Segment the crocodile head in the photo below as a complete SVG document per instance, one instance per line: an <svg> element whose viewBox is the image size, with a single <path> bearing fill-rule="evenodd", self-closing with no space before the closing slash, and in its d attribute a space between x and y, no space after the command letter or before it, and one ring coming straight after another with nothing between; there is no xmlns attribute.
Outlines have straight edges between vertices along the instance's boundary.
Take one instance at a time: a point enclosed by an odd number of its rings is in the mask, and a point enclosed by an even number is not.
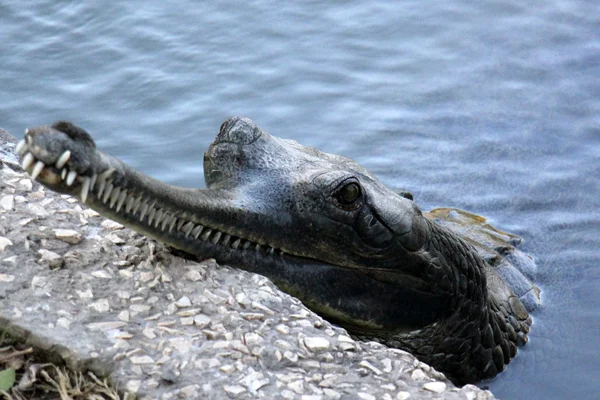
<svg viewBox="0 0 600 400"><path fill-rule="evenodd" d="M309 307L359 336L406 348L445 371L463 363L482 342L471 345L471 334L461 327L474 318L473 328L478 336L490 319L483 261L464 243L426 219L409 194L400 195L387 188L362 167L351 159L326 153L269 135L247 118L234 117L225 122L204 156L206 189L189 189L171 186L137 172L120 161L97 150L89 133L67 122L29 129L16 150L24 155L23 164L33 177L51 189L76 196L103 215L186 252L267 276L282 289L301 299ZM493 324L488 346L499 347L501 361L485 347L485 360L465 371L453 373L458 382L472 381L498 373L515 353L514 344L503 347L493 336L503 328ZM446 330L452 335L464 335L470 346L445 341ZM460 345L461 350L445 348ZM439 352L446 352L441 363ZM450 360L445 356L460 353Z"/></svg>

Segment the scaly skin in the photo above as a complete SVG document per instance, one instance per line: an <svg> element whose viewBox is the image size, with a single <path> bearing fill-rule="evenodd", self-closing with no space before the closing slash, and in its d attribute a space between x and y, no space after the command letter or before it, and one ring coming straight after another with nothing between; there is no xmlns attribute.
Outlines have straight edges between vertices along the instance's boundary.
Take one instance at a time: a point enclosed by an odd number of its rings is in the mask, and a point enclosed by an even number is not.
<svg viewBox="0 0 600 400"><path fill-rule="evenodd" d="M270 136L247 119L236 117L224 122L217 137L205 155L204 168L208 189L188 189L171 186L137 172L120 161L97 150L89 133L67 122L29 129L16 151L23 156L23 166L34 178L52 190L73 195L106 217L191 254L206 257L269 277L282 289L301 299L306 305L349 330L355 336L406 349L447 375L458 385L492 377L504 369L517 352L516 346L526 342L531 319L519 299L469 244L451 232L425 218L410 195L401 196L388 189L354 161Z"/></svg>

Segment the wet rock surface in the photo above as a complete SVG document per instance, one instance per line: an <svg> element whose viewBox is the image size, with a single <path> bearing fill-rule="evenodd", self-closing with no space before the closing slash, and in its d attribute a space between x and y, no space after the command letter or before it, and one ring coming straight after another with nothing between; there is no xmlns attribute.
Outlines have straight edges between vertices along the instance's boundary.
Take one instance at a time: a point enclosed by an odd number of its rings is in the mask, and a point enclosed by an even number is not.
<svg viewBox="0 0 600 400"><path fill-rule="evenodd" d="M95 211L84 208L72 198L51 193L27 178L10 152L15 142L4 132L0 132L0 306L0 325L10 333L23 338L53 358L61 358L73 367L109 376L118 387L143 399L207 398L211 399L248 398L315 399L409 399L416 398L483 399L492 398L491 393L470 385L457 389L443 375L401 350L388 348L377 343L353 341L345 330L332 325L303 306L301 302L278 290L267 278L217 264L214 260L197 261L99 216Z"/></svg>

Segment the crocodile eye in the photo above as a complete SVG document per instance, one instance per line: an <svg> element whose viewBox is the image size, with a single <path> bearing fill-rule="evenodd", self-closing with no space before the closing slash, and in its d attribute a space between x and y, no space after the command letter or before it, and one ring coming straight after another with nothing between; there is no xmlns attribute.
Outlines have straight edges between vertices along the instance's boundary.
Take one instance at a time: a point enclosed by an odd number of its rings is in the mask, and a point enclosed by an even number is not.
<svg viewBox="0 0 600 400"><path fill-rule="evenodd" d="M359 185L355 182L352 182L345 185L339 190L337 194L337 198L340 203L344 205L350 205L356 201L361 195L361 190Z"/></svg>

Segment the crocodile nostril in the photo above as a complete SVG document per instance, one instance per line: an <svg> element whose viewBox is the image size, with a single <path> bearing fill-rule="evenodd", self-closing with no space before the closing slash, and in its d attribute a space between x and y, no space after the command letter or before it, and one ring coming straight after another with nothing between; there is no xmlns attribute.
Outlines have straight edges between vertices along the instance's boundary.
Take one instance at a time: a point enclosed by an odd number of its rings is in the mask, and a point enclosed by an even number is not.
<svg viewBox="0 0 600 400"><path fill-rule="evenodd" d="M251 119L243 117L232 117L224 122L221 126L220 131L215 141L216 143L223 142L227 142L246 145L251 143L258 139L261 135L261 131Z"/></svg>

